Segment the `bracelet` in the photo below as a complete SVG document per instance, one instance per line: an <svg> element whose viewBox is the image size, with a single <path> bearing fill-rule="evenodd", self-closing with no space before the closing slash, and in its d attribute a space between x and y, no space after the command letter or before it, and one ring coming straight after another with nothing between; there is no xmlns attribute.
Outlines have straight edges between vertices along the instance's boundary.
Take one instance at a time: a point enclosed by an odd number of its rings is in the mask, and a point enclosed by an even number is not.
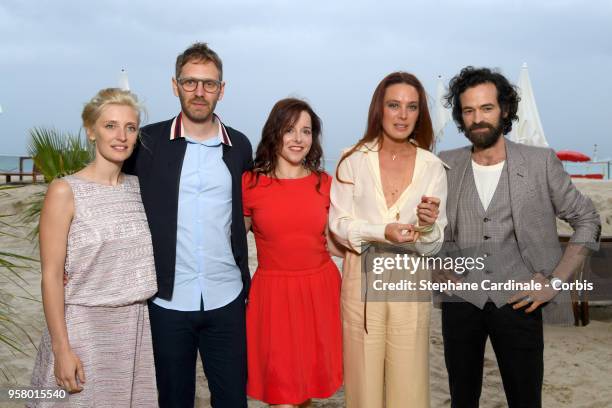
<svg viewBox="0 0 612 408"><path fill-rule="evenodd" d="M413 227L414 231L421 233L428 233L434 230L434 224L430 224L432 225L424 226L420 226L416 225Z"/></svg>

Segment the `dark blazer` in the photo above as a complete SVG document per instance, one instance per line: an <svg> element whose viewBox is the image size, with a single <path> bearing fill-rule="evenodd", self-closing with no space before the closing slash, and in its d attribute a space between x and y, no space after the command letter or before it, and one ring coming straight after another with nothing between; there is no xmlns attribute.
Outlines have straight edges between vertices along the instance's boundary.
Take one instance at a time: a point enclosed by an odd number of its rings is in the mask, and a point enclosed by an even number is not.
<svg viewBox="0 0 612 408"><path fill-rule="evenodd" d="M179 185L183 160L188 142L181 137L170 140L170 134L173 119L142 127L139 140L132 155L124 164L123 171L128 174L135 174L139 178L142 198L152 236L158 288L158 297L168 300L172 297L175 274ZM231 174L232 182L232 210L231 245L235 261L241 272L245 294L247 294L250 284L247 243L243 215L241 180L242 172L252 169L252 147L246 135L225 125L232 147L222 143L222 157Z"/></svg>

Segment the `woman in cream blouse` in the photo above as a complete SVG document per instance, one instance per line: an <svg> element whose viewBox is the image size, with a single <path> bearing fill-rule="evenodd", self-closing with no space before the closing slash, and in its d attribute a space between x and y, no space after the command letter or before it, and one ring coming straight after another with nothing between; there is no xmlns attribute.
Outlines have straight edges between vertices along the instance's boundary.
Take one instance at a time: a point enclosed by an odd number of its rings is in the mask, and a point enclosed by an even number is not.
<svg viewBox="0 0 612 408"><path fill-rule="evenodd" d="M349 408L361 407L366 408L429 407L429 334L430 302L400 301L362 301L361 244L370 241L407 246L415 252L415 256L436 254L441 247L446 223L445 206L447 191L446 176L443 163L429 151L434 139L424 88L414 75L403 72L395 72L384 78L375 90L370 106L365 136L344 153L339 163L331 189L330 228L339 242L348 249L344 262L341 300L343 321L345 392L346 403Z"/></svg>

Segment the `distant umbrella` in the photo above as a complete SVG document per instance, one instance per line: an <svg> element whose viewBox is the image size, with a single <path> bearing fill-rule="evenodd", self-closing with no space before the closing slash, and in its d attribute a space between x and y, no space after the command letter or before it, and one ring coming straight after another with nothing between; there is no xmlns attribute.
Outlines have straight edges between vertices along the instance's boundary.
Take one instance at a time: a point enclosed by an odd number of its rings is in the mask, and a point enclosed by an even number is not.
<svg viewBox="0 0 612 408"><path fill-rule="evenodd" d="M435 144L436 146L442 141L442 137L444 133L444 129L452 117L450 109L445 107L443 103L443 100L446 90L441 76L438 76L435 101L434 102L434 109L433 128Z"/></svg>
<svg viewBox="0 0 612 408"><path fill-rule="evenodd" d="M591 160L588 156L582 153L574 151L566 150L562 150L556 152L557 157L562 161L581 162L587 162Z"/></svg>
<svg viewBox="0 0 612 408"><path fill-rule="evenodd" d="M127 71L125 69L121 69L120 75L119 78L119 88L125 90L129 91L130 90Z"/></svg>
<svg viewBox="0 0 612 408"><path fill-rule="evenodd" d="M518 83L519 92L521 99L518 106L518 122L513 125L513 129L509 136L510 139L518 143L536 146L547 147L548 143L545 137L536 103L528 72L528 68L525 62L522 67Z"/></svg>
<svg viewBox="0 0 612 408"><path fill-rule="evenodd" d="M3 113L2 107L0 104L0 114Z"/></svg>

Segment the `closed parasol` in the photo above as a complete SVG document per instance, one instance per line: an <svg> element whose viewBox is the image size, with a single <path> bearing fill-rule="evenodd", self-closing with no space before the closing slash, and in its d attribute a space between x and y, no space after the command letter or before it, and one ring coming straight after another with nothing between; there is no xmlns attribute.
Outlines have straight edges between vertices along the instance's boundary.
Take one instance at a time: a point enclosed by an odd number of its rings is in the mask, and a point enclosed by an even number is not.
<svg viewBox="0 0 612 408"><path fill-rule="evenodd" d="M514 124L511 132L508 137L515 142L534 146L547 147L548 143L545 137L529 76L527 64L525 62L522 67L518 83L519 93L521 99L518 106L518 121Z"/></svg>

